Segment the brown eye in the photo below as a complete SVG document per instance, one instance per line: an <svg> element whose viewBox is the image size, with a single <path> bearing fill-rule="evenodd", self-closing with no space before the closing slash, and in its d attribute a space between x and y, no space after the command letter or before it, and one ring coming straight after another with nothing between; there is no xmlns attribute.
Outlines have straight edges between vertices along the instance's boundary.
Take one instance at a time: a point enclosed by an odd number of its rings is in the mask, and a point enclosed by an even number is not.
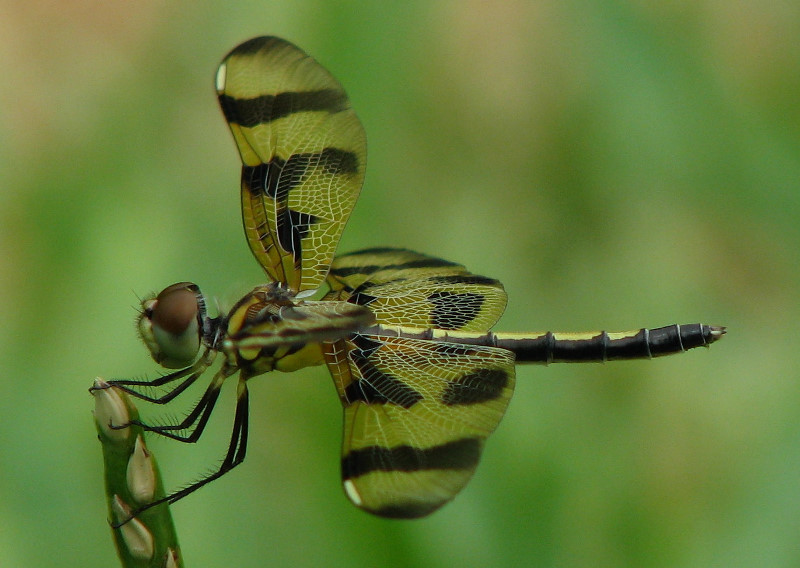
<svg viewBox="0 0 800 568"><path fill-rule="evenodd" d="M199 351L202 336L203 298L195 284L183 282L166 287L156 298L145 299L142 303L142 313L139 318L138 325L140 334L155 361L167 368L178 368L190 365Z"/></svg>
<svg viewBox="0 0 800 568"><path fill-rule="evenodd" d="M151 320L154 325L174 335L181 335L186 332L190 325L197 320L199 309L196 292L187 287L187 283L179 283L166 288L158 295L152 308Z"/></svg>

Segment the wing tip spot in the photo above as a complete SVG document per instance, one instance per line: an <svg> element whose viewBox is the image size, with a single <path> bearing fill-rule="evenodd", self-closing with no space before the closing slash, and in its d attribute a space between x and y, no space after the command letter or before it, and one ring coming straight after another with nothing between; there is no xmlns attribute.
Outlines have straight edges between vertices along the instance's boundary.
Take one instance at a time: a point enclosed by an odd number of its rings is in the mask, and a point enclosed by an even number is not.
<svg viewBox="0 0 800 568"><path fill-rule="evenodd" d="M361 497L352 480L347 479L343 481L343 486L345 493L352 503L357 506L362 506L363 502Z"/></svg>
<svg viewBox="0 0 800 568"><path fill-rule="evenodd" d="M216 76L215 81L215 85L218 95L224 94L224 92L227 80L227 63L223 62L219 67Z"/></svg>

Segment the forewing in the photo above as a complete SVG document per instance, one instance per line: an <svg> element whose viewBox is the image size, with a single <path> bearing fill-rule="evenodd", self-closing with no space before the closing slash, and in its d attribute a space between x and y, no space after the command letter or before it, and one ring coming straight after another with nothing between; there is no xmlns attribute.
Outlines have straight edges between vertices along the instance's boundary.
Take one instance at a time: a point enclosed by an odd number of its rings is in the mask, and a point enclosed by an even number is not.
<svg viewBox="0 0 800 568"><path fill-rule="evenodd" d="M374 323L374 316L368 309L343 302L308 301L298 305L274 308L274 304L265 303L261 305L254 299L253 304L243 305L240 310L235 310L228 326L228 335L240 351L250 351L254 353L253 358L263 349L273 349L279 346L329 341L344 337L358 330Z"/></svg>
<svg viewBox="0 0 800 568"><path fill-rule="evenodd" d="M324 355L343 405L345 418L342 463L342 474L345 493L355 505L376 515L397 518L415 518L429 514L453 498L468 482L478 463L485 440L501 420L513 392L515 374L513 354L507 350L392 337L357 334L348 339L324 344Z"/></svg>
<svg viewBox="0 0 800 568"><path fill-rule="evenodd" d="M317 289L325 278L339 239L362 186L366 163L366 138L363 128L339 82L316 61L294 45L275 37L258 37L239 45L221 63L217 76L217 88L220 104L231 129L243 162L241 195L244 229L252 252L270 277L294 292Z"/></svg>
<svg viewBox="0 0 800 568"><path fill-rule="evenodd" d="M501 283L497 280L472 274L462 266L448 261L402 249L381 248L364 250L338 256L333 262L327 279L331 290L326 299L337 299L368 307L375 314L377 323L386 325L471 332L485 332L495 324L505 309L507 297Z"/></svg>

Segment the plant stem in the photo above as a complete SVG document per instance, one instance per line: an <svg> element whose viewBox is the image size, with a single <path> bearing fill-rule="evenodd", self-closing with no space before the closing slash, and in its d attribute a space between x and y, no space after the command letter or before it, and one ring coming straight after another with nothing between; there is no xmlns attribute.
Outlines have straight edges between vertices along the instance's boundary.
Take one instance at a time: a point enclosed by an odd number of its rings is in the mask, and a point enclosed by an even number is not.
<svg viewBox="0 0 800 568"><path fill-rule="evenodd" d="M184 567L168 503L163 503L146 510L134 518L130 519L131 511L165 495L158 467L153 456L145 446L143 428L129 422L138 419L138 411L130 398L123 392L98 378L90 390L95 399L95 422L103 453L106 495L113 538L123 568L141 568Z"/></svg>

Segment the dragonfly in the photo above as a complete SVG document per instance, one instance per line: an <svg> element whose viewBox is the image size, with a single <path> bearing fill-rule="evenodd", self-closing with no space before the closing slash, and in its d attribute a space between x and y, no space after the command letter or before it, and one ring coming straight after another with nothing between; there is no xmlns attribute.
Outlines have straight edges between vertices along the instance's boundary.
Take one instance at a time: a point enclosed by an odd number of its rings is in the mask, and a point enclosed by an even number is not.
<svg viewBox="0 0 800 568"><path fill-rule="evenodd" d="M228 312L212 317L198 285L180 281L142 301L137 329L156 363L172 371L153 380L115 380L108 383L150 403L168 404L204 375L212 377L203 394L182 420L157 426L135 421L147 431L183 442L196 442L205 429L226 379L238 373L235 415L227 453L218 466L200 480L137 509L133 516L157 504L176 501L234 469L245 459L248 436L248 380L270 371L289 372L324 363L329 370L344 411L341 475L345 495L360 509L385 518L423 518L454 498L466 485L476 469L486 441L504 415L514 389L516 364L623 360L657 357L711 344L722 337L726 328L702 324L679 325L623 331L504 333L491 331L506 307L507 296L499 280L474 274L459 264L401 248L372 248L335 256L337 244L363 184L366 162L366 134L341 85L324 67L293 44L275 37L256 37L234 48L221 62L216 77L217 97L242 159L241 201L244 230L249 247L270 280L247 293ZM310 299L327 283L327 292L318 300ZM209 372L218 355L223 359L219 370Z"/></svg>

